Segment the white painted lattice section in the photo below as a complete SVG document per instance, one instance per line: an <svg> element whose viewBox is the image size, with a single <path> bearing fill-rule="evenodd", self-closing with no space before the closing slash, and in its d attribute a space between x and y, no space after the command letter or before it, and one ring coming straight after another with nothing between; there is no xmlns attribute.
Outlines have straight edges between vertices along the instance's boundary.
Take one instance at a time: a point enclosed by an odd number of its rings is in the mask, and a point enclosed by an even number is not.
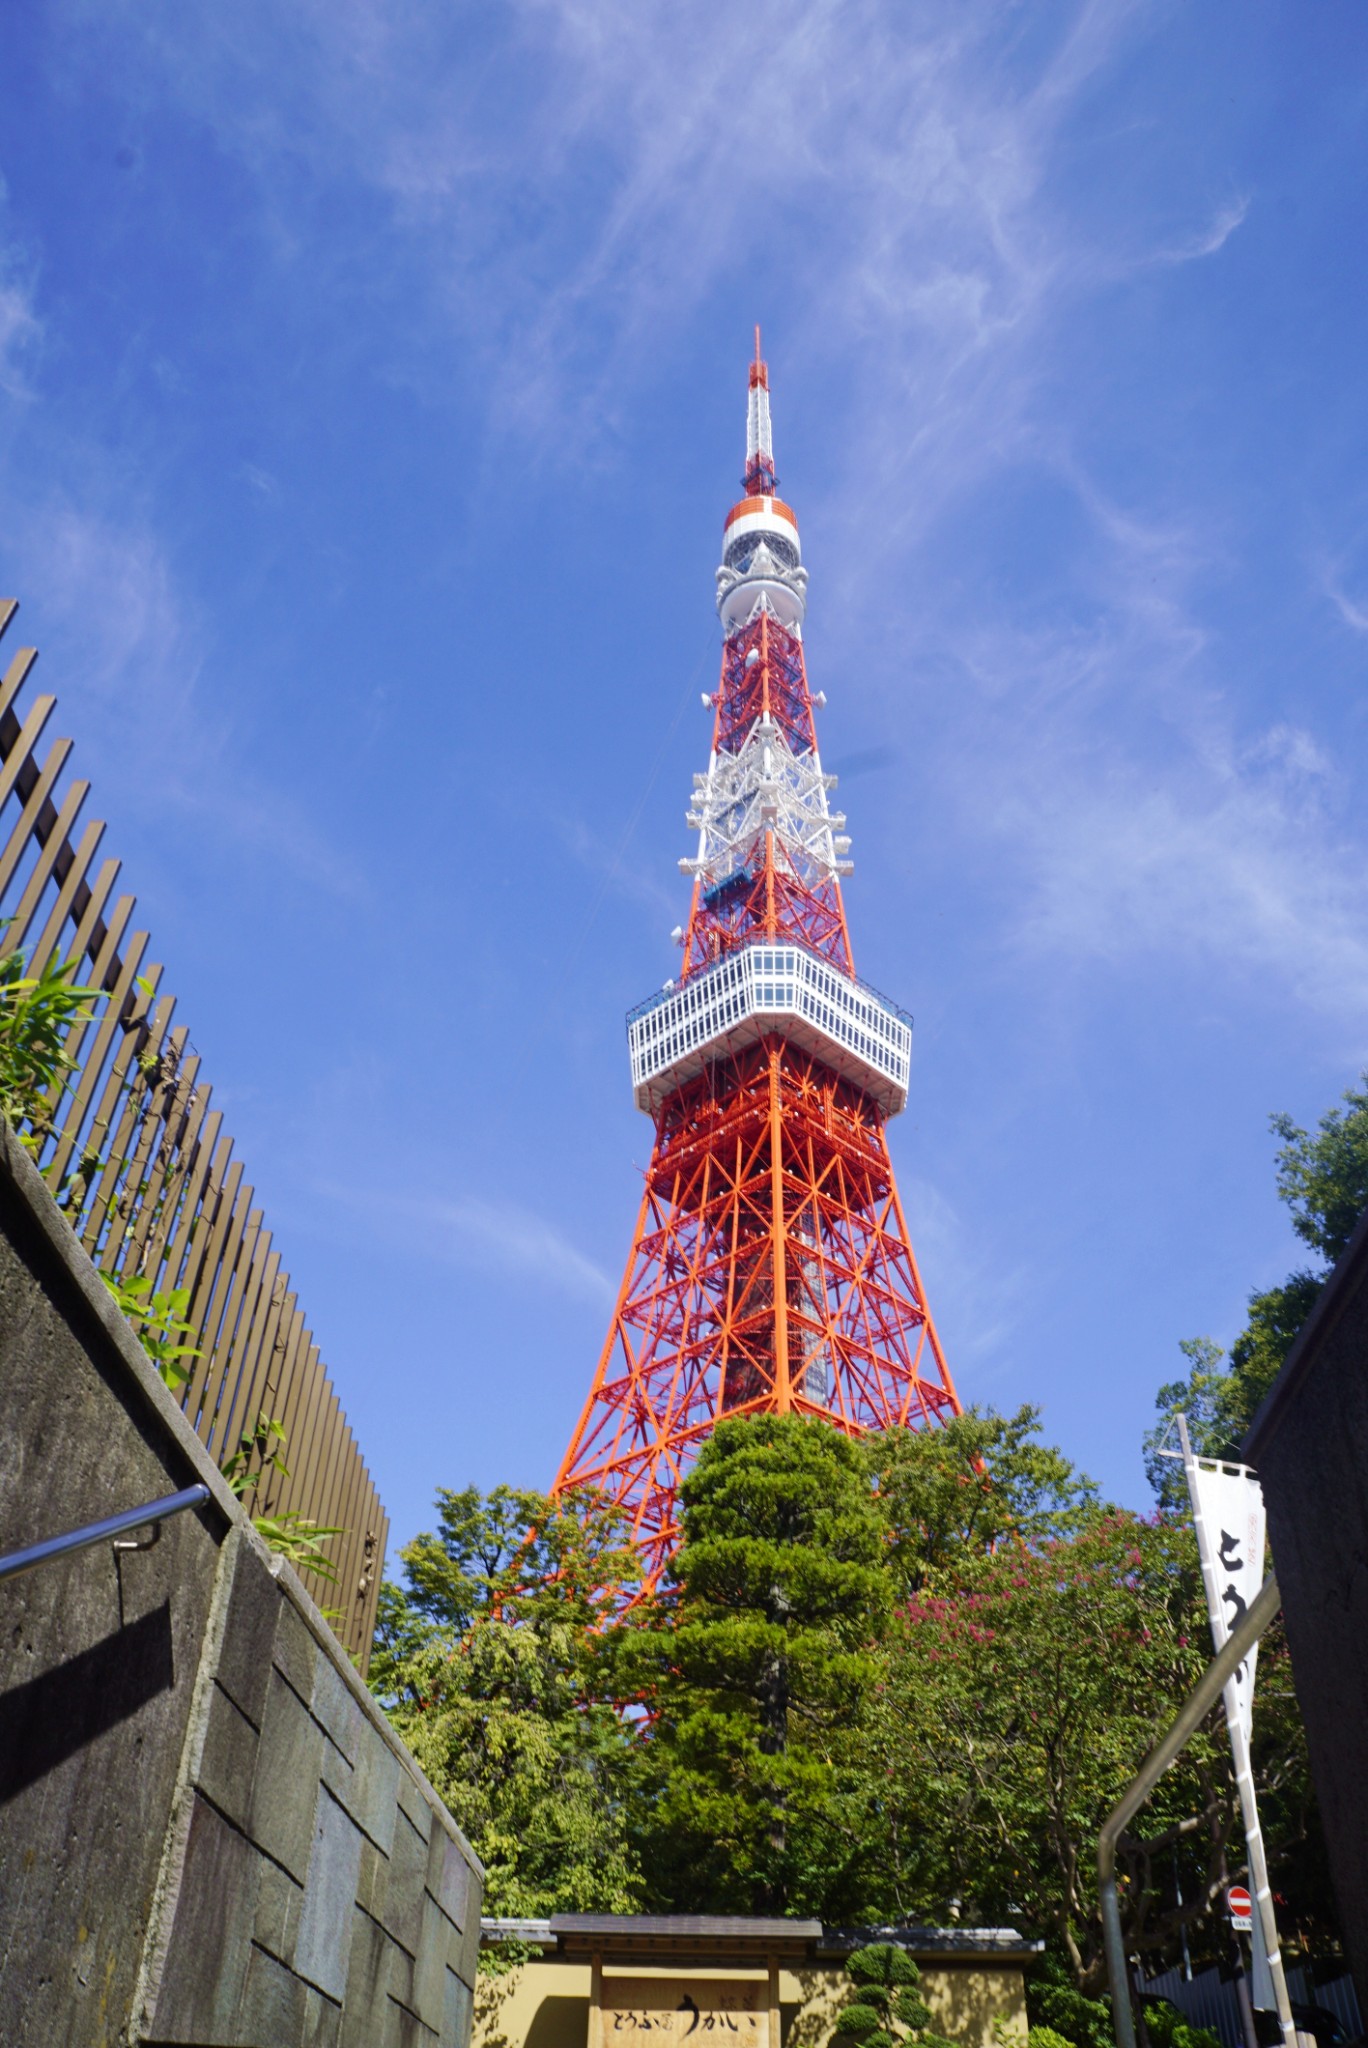
<svg viewBox="0 0 1368 2048"><path fill-rule="evenodd" d="M865 1090L890 1117L905 1107L910 1077L911 1027L909 1019L869 988L797 946L757 944L741 949L680 987L665 990L629 1014L628 1031L636 1106L651 1113L676 1089L724 1051L735 1050L775 1029L820 1059L837 1074Z"/></svg>
<svg viewBox="0 0 1368 2048"><path fill-rule="evenodd" d="M737 754L716 754L706 776L698 776L686 823L700 834L698 856L680 861L682 872L703 877L707 886L717 885L747 866L758 851L763 855L763 835L774 830L776 861L809 887L852 872L844 814L828 809L828 792L836 786L836 777L824 774L817 753L793 754L774 720L760 719Z"/></svg>

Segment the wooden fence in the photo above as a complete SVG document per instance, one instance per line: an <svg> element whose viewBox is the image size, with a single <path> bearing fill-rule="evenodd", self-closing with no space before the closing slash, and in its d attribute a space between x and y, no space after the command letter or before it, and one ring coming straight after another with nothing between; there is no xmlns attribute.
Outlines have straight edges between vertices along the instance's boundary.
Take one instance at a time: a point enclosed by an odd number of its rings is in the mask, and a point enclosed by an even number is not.
<svg viewBox="0 0 1368 2048"><path fill-rule="evenodd" d="M318 1348L212 1098L185 1026L172 1023L176 998L160 993L161 965L147 962L148 933L131 929L136 898L114 892L121 863L98 858L105 826L78 823L91 785L62 777L73 743L57 738L41 757L38 746L57 700L40 695L18 708L36 651L19 649L0 682L0 954L24 950L31 973L53 959L74 961L73 981L98 990L87 1021L74 1023L65 1046L74 1067L51 1098L51 1127L36 1136L38 1164L78 1236L100 1269L123 1284L145 1276L153 1293L188 1290L186 1343L199 1350L178 1398L189 1421L220 1464L262 1415L275 1418L285 1430L288 1479L271 1474L270 1509L343 1529L325 1548L337 1568L336 1586L306 1574L310 1589L364 1669L372 1638L388 1520L320 1357ZM0 599L0 637L9 627L18 605Z"/></svg>

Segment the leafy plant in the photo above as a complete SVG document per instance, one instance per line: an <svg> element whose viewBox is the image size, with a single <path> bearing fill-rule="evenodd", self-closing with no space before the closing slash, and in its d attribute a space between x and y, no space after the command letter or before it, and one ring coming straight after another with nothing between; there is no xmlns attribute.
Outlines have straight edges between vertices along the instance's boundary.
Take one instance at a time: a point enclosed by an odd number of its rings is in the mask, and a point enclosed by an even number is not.
<svg viewBox="0 0 1368 2048"><path fill-rule="evenodd" d="M279 1421L262 1411L258 1415L255 1427L240 1436L238 1448L225 1459L220 1468L233 1493L240 1499L250 1490L259 1486L267 1471L274 1470L287 1479L290 1474L282 1458L287 1434Z"/></svg>
<svg viewBox="0 0 1368 2048"><path fill-rule="evenodd" d="M174 1393L189 1379L193 1361L201 1355L200 1349L181 1340L194 1331L186 1316L191 1290L179 1289L154 1293L148 1276L118 1282L107 1274L101 1276L166 1385ZM277 1514L268 1498L252 1516L253 1525L269 1546L301 1572L310 1572L331 1585L337 1583L337 1568L322 1546L345 1532L341 1525L324 1525L294 1509ZM250 1493L257 1508L259 1491L269 1472L289 1478L284 1456L287 1434L279 1420L261 1411L252 1429L241 1434L237 1448L222 1461L221 1472L236 1497L244 1502Z"/></svg>
<svg viewBox="0 0 1368 2048"><path fill-rule="evenodd" d="M855 1950L847 1960L846 1970L857 1988L855 1999L838 2014L833 2042L859 2044L859 2048L893 2048L899 2041L912 2041L924 2048L952 2048L944 2038L930 2030L931 2012L920 1993L921 1974L916 1962L894 1943L874 1943Z"/></svg>
<svg viewBox="0 0 1368 2048"><path fill-rule="evenodd" d="M37 975L27 972L26 955L15 949L0 959L0 1113L16 1131L28 1124L20 1140L30 1152L37 1153L51 1128L50 1092L73 1066L64 1049L72 1025L87 1020L100 990L73 981L78 962L49 960Z"/></svg>
<svg viewBox="0 0 1368 2048"><path fill-rule="evenodd" d="M274 1551L283 1556L300 1572L308 1571L332 1585L337 1583L337 1568L321 1546L345 1531L340 1525L324 1525L294 1509L277 1514L269 1497L252 1516L254 1526ZM273 1472L284 1478L291 1476L283 1458L287 1442L285 1429L278 1419L261 1410L253 1427L240 1436L237 1449L224 1459L220 1470L239 1501L251 1493L255 1507L267 1475Z"/></svg>
<svg viewBox="0 0 1368 2048"><path fill-rule="evenodd" d="M1097 1488L1060 1451L1040 1441L1040 1409L1025 1405L1009 1418L971 1408L937 1429L898 1428L872 1434L864 1448L888 1527L887 1556L896 1598L905 1598L933 1584L952 1582L974 1559L990 1554L1005 1543L1035 1549L1050 1540L1078 1534L1096 1510Z"/></svg>
<svg viewBox="0 0 1368 2048"><path fill-rule="evenodd" d="M174 1393L190 1378L193 1361L202 1355L198 1348L181 1340L193 1333L193 1325L185 1315L190 1302L190 1289L178 1289L154 1293L151 1278L142 1275L126 1281L103 1274L104 1281L167 1387Z"/></svg>
<svg viewBox="0 0 1368 2048"><path fill-rule="evenodd" d="M254 1526L271 1548L301 1572L308 1571L330 1584L337 1584L337 1566L323 1552L322 1545L345 1532L341 1526L326 1526L291 1509L280 1515L260 1514L253 1516Z"/></svg>

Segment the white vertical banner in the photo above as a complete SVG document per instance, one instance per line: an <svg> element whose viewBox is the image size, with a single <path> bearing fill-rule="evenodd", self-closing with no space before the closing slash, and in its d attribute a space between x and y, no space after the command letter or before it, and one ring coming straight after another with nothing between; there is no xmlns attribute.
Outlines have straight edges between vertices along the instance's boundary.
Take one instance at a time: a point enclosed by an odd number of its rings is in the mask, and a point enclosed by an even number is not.
<svg viewBox="0 0 1368 2048"><path fill-rule="evenodd" d="M1192 1451L1185 1415L1176 1417L1191 1501L1214 1646L1219 1653L1264 1582L1265 1513L1261 1487L1255 1472L1244 1466L1199 1460ZM1256 1952L1256 1981L1266 1971L1286 2048L1296 2048L1297 2041L1280 1952L1250 1758L1253 1698L1257 1643L1224 1688L1224 1701L1245 1831L1254 1911L1262 1938L1262 1957Z"/></svg>
<svg viewBox="0 0 1368 2048"><path fill-rule="evenodd" d="M1261 1486L1254 1472L1246 1467L1210 1463L1194 1458L1188 1470L1195 1522L1214 1646L1218 1653L1262 1585L1265 1538L1265 1513ZM1241 1726L1246 1746L1251 1738L1257 1644L1224 1689L1228 1723Z"/></svg>

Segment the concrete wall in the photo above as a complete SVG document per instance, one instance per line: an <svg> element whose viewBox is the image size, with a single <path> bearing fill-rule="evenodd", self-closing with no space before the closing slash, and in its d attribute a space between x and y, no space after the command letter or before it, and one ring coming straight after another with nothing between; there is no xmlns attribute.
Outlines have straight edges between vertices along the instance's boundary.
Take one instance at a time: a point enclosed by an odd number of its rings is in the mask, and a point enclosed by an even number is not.
<svg viewBox="0 0 1368 2048"><path fill-rule="evenodd" d="M479 1940L481 1874L477 1861L290 1569L266 1551L148 1362L26 1157L0 1126L0 1551L7 1551L203 1480L211 1502L166 1524L155 1548L117 1556L104 1544L0 1584L0 2039L11 2048L106 2048L194 2043L217 2048L465 2048Z"/></svg>
<svg viewBox="0 0 1368 2048"><path fill-rule="evenodd" d="M476 1997L474 2048L587 2048L590 1964L548 1955L519 1964L502 1976L481 1978ZM1027 2032L1023 1971L1019 1963L962 1962L921 1962L923 1993L933 2013L933 2026L963 2048L1025 2048ZM779 1978L783 2048L827 2048L837 2012L851 1999L852 1986L841 1959L781 1968ZM766 1981L765 1970L707 1966L692 1973L686 1965L670 1964L653 1969L636 1963L604 1968L605 2003L615 1976L635 1978L653 1976Z"/></svg>
<svg viewBox="0 0 1368 2048"><path fill-rule="evenodd" d="M1245 1455L1258 1467L1267 1505L1270 1543L1280 1588L1296 1691L1302 1712L1344 1936L1361 2009L1368 2013L1368 1222L1366 1217L1330 1278L1246 1439Z"/></svg>

